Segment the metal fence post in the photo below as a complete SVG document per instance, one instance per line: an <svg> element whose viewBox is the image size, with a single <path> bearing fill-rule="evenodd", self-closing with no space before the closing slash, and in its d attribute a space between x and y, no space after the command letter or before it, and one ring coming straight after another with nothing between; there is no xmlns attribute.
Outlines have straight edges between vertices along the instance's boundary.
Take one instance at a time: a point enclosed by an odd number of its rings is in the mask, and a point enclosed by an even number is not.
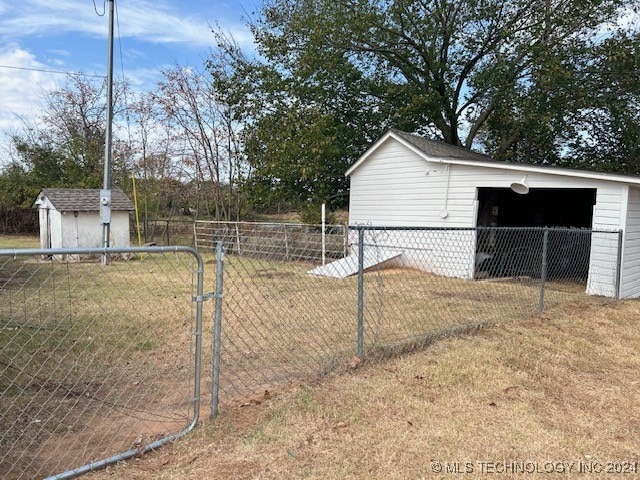
<svg viewBox="0 0 640 480"><path fill-rule="evenodd" d="M623 230L618 230L618 245L616 269L615 288L615 293L616 299L620 299L621 279L621 264L622 260L623 240Z"/></svg>
<svg viewBox="0 0 640 480"><path fill-rule="evenodd" d="M285 251L285 260L288 261L289 259L289 244L287 232L287 224L284 224L283 227L284 231Z"/></svg>
<svg viewBox="0 0 640 480"><path fill-rule="evenodd" d="M239 228L239 224L237 221L235 224L236 237L237 249L238 256L242 254L241 250L240 233Z"/></svg>
<svg viewBox="0 0 640 480"><path fill-rule="evenodd" d="M349 253L349 229L347 225L343 225L342 227L343 237L343 256L346 257Z"/></svg>
<svg viewBox="0 0 640 480"><path fill-rule="evenodd" d="M542 260L541 269L541 281L540 285L539 306L539 313L542 314L544 310L544 293L547 274L547 265L548 243L548 238L549 228L545 226L543 236Z"/></svg>
<svg viewBox="0 0 640 480"><path fill-rule="evenodd" d="M222 308L223 292L223 275L224 261L223 263L224 250L222 241L218 241L216 247L216 266L215 301L214 320L213 341L212 376L211 399L211 408L210 419L216 418L218 414L219 398L220 357L221 341Z"/></svg>
<svg viewBox="0 0 640 480"><path fill-rule="evenodd" d="M357 354L360 359L363 359L364 355L364 230L361 228L358 229L358 296L357 341Z"/></svg>

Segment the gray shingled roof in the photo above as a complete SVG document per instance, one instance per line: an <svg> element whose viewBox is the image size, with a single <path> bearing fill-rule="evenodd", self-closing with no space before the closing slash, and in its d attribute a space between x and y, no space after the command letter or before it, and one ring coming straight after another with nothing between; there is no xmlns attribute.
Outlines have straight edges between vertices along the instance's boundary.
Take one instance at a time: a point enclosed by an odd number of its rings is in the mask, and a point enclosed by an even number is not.
<svg viewBox="0 0 640 480"><path fill-rule="evenodd" d="M541 165L499 161L489 156L460 147L453 146L440 141L432 140L413 134L390 128L387 132L378 142L387 137L389 133L403 142L410 144L424 155L452 163L459 161L465 163L469 161L476 163L480 166L495 168L506 168L511 170L534 171L559 175L600 179L610 181L622 182L630 184L640 185L640 175L603 172L583 169L564 168L554 165ZM350 175L368 158L367 154L371 152L373 147L370 147L365 155L361 156L347 171L346 175Z"/></svg>
<svg viewBox="0 0 640 480"><path fill-rule="evenodd" d="M100 189L63 189L43 188L37 198L45 195L48 199L58 211L98 211L100 208ZM124 192L119 189L111 189L112 205L112 210L117 211L130 211L134 210L134 205Z"/></svg>
<svg viewBox="0 0 640 480"><path fill-rule="evenodd" d="M635 174L600 172L592 170L567 168L554 165L544 165L509 162L497 160L491 157L465 148L453 146L440 141L432 140L391 128L390 131L407 142L410 143L424 153L430 156L454 160L467 160L480 162L486 164L520 166L524 168L534 168L543 172L553 172L559 174L571 173L580 175L581 173L586 174L607 180L629 182L637 184L640 176Z"/></svg>
<svg viewBox="0 0 640 480"><path fill-rule="evenodd" d="M474 160L494 163L498 161L489 156L472 151L468 149L447 144L441 141L432 140L392 128L390 129L393 133L407 141L426 154L437 157L464 160Z"/></svg>

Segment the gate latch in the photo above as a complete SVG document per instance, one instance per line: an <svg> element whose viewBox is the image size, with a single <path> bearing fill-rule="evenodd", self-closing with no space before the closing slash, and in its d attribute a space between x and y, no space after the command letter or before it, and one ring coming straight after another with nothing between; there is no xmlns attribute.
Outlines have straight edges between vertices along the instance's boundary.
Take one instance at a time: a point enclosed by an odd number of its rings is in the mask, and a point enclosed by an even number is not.
<svg viewBox="0 0 640 480"><path fill-rule="evenodd" d="M194 302L201 302L206 301L212 299L221 299L225 296L222 294L217 294L214 292L209 292L211 293L207 293L200 295L193 296L192 298Z"/></svg>

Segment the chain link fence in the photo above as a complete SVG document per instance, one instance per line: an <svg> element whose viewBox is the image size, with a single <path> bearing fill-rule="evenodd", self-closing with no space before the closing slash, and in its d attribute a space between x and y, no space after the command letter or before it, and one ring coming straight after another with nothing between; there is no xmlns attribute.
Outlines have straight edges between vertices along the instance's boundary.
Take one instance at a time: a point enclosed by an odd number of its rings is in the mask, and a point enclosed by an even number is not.
<svg viewBox="0 0 640 480"><path fill-rule="evenodd" d="M179 247L158 247L145 249L31 250L0 251L0 477L10 479L53 477L68 478L146 452L183 435L194 427L199 411L200 339L202 312L202 259L195 250ZM110 263L103 266L100 255L108 251Z"/></svg>
<svg viewBox="0 0 640 480"><path fill-rule="evenodd" d="M102 249L82 250L0 251L0 475L4 478L32 478L64 472L56 478L65 478L144 452L186 434L197 422L200 400L200 370L207 379L212 419L224 405L249 405L261 402L279 388L358 366L362 361L394 355L424 346L438 338L498 323L591 308L597 296L618 297L622 233L581 229L515 228L442 229L353 227L349 229L297 228L236 223L202 222L192 231L200 254L185 246L110 250L114 260L108 265L84 257L103 253ZM213 326L203 326L203 318L214 318ZM204 294L204 285L215 285L215 290Z"/></svg>
<svg viewBox="0 0 640 480"><path fill-rule="evenodd" d="M488 324L532 318L540 314L551 315L569 308L589 308L596 294L616 298L619 289L620 255L620 233L580 229L518 228L437 229L403 228L377 228L364 226L351 228L348 233L347 255L322 266L315 247L290 258L284 255L282 232L269 237L274 246L247 255L242 246L263 242L262 238L241 237L239 249L235 243L238 238L233 227L213 232L207 250L216 242L226 249L220 339L220 362L219 389L221 402L256 403L278 386L302 379L317 378L335 370L353 368L363 359L396 354L425 345L439 337L476 329Z"/></svg>

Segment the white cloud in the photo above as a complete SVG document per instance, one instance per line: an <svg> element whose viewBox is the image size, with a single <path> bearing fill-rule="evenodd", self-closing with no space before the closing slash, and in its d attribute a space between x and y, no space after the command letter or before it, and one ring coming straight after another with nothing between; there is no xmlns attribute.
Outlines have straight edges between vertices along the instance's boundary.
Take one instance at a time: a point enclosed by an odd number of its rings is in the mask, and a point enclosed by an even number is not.
<svg viewBox="0 0 640 480"><path fill-rule="evenodd" d="M629 32L640 32L640 11L637 7L627 6L624 8L619 10L617 16L614 21L605 23L601 25L595 30L594 35L596 42L598 42L611 37L616 31L621 30Z"/></svg>
<svg viewBox="0 0 640 480"><path fill-rule="evenodd" d="M0 84L0 153L0 167L8 161L9 143L9 135L16 132L21 126L23 121L31 123L37 120L39 110L42 104L44 92L54 89L58 86L58 75L52 75L38 70L49 69L50 67L38 61L32 53L15 44L0 47L0 65L2 65L2 80ZM8 70L7 66L13 67Z"/></svg>
<svg viewBox="0 0 640 480"><path fill-rule="evenodd" d="M623 29L636 32L640 30L640 7L639 9L628 7L622 14L617 22L617 26Z"/></svg>
<svg viewBox="0 0 640 480"><path fill-rule="evenodd" d="M43 72L42 70L94 72L100 74L105 70L105 64L101 62L103 47L96 56L96 39L106 44L108 11L101 15L108 2L99 0L87 0L0 0L0 66L0 116L0 133L20 128L18 117L37 118L45 93L60 88L67 76ZM214 41L210 26L218 22L241 46L251 50L255 49L249 29L241 22L239 3L211 2L199 2L167 0L128 0L116 2L117 14L116 34L122 39L116 43L116 78L121 76L119 49L124 57L125 76L135 91L145 91L153 87L159 77L159 68L175 66L170 55L185 51L176 62L185 63L185 59L205 58ZM54 37L66 34L62 42ZM192 8L200 8L201 12L195 12Z"/></svg>
<svg viewBox="0 0 640 480"><path fill-rule="evenodd" d="M31 117L36 112L42 98L43 92L56 87L56 79L51 75L41 71L29 70L34 69L44 70L50 67L39 62L33 54L14 44L0 48L0 65L12 67L10 75L3 75L3 79L0 83L0 129L4 129L15 123L16 117L21 116Z"/></svg>
<svg viewBox="0 0 640 480"><path fill-rule="evenodd" d="M130 37L153 43L166 43L189 44L193 46L206 47L212 43L211 25L220 18L213 9L210 18L185 14L177 10L168 2L153 2L146 0L132 1L116 5L118 16L119 34L124 38ZM71 32L100 37L106 36L106 18L97 15L92 3L82 0L58 0L54 2L42 0L24 0L10 5L0 3L0 11L4 10L3 20L0 24L0 35L16 38L34 35L46 35L52 32ZM247 28L239 19L228 19L224 21L226 29L230 31L241 45L250 45L252 40ZM97 13L103 14L102 2L96 0Z"/></svg>

